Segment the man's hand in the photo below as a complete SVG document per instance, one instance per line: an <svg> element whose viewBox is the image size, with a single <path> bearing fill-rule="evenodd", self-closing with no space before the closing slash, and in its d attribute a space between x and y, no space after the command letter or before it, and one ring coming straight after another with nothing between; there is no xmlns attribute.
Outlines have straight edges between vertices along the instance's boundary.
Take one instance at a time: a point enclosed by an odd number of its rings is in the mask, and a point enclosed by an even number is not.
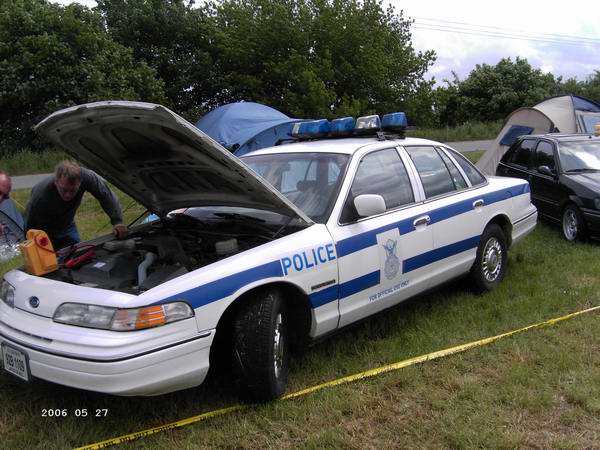
<svg viewBox="0 0 600 450"><path fill-rule="evenodd" d="M128 234L128 229L126 225L122 224L115 224L113 228L113 234L118 238L116 239L121 239L125 238Z"/></svg>

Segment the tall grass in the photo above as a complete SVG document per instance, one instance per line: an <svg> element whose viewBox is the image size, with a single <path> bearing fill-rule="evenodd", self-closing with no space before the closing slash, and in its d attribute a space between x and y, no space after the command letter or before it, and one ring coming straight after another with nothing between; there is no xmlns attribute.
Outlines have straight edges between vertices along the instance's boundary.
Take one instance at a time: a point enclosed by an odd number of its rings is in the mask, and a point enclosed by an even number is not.
<svg viewBox="0 0 600 450"><path fill-rule="evenodd" d="M454 127L436 128L426 128L411 130L407 131L407 135L413 137L425 138L443 142L451 142L475 140L495 139L501 129L503 124L500 120L496 122L486 122L488 123L478 122L468 123Z"/></svg>
<svg viewBox="0 0 600 450"><path fill-rule="evenodd" d="M6 172L12 176L25 175L41 173L49 173L53 171L57 163L64 159L70 158L64 152L56 150L50 150L42 152L34 152L27 150L4 155L0 161L0 170Z"/></svg>

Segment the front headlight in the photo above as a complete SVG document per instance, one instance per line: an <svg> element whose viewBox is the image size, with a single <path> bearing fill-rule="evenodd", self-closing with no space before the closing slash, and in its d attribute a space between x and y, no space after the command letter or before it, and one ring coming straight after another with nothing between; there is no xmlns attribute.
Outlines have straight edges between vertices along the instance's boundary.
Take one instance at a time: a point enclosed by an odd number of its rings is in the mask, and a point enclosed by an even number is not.
<svg viewBox="0 0 600 450"><path fill-rule="evenodd" d="M192 308L186 302L175 302L166 304L139 308L125 309L74 303L63 303L56 311L53 318L55 322L78 326L118 331L131 331L155 327L185 319L194 316Z"/></svg>
<svg viewBox="0 0 600 450"><path fill-rule="evenodd" d="M15 288L5 280L3 279L0 285L0 299L6 304L12 308L14 308Z"/></svg>

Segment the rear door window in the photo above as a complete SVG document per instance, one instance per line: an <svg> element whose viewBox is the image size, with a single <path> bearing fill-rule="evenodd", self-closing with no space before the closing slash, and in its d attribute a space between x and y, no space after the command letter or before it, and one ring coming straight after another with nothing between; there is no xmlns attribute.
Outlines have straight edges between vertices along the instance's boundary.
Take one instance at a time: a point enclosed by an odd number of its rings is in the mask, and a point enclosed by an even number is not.
<svg viewBox="0 0 600 450"><path fill-rule="evenodd" d="M476 186L485 183L486 180L484 176L476 169L474 165L470 162L463 156L456 151L448 150L459 165L468 178L472 186Z"/></svg>
<svg viewBox="0 0 600 450"><path fill-rule="evenodd" d="M405 148L414 163L420 178L427 198L429 198L450 192L455 191L456 187L448 168L434 147L426 146L409 146Z"/></svg>

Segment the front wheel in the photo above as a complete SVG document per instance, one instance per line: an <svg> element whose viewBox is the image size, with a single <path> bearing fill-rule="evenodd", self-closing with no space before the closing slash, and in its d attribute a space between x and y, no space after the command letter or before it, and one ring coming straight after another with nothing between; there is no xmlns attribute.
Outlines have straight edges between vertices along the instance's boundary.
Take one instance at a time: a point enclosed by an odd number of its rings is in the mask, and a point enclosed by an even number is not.
<svg viewBox="0 0 600 450"><path fill-rule="evenodd" d="M578 208L572 204L568 204L563 211L562 220L562 225L563 237L568 241L572 242L578 240L583 240L585 237L585 229L581 214Z"/></svg>
<svg viewBox="0 0 600 450"><path fill-rule="evenodd" d="M233 356L237 388L244 399L252 401L266 401L278 398L286 391L290 354L287 308L280 292L276 290L267 290L259 293L242 304L237 314L234 324Z"/></svg>
<svg viewBox="0 0 600 450"><path fill-rule="evenodd" d="M501 227L493 223L487 226L482 235L477 251L476 259L471 269L471 276L473 280L475 288L478 292L482 292L491 291L497 287L505 276L507 261L507 251L506 238Z"/></svg>

